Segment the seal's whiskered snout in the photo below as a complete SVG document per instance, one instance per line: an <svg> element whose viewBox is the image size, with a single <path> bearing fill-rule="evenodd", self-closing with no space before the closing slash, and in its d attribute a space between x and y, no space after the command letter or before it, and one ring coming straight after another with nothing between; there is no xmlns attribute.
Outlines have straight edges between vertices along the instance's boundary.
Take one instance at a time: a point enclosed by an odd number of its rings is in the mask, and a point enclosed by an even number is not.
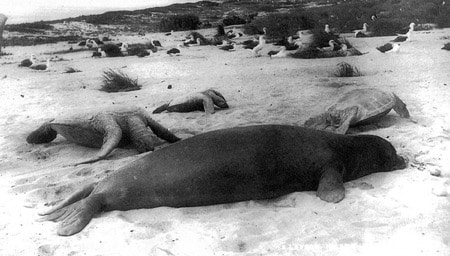
<svg viewBox="0 0 450 256"><path fill-rule="evenodd" d="M397 170L406 168L408 164L409 161L407 157L403 155L398 155L396 157L397 159L396 163L393 167L393 170Z"/></svg>

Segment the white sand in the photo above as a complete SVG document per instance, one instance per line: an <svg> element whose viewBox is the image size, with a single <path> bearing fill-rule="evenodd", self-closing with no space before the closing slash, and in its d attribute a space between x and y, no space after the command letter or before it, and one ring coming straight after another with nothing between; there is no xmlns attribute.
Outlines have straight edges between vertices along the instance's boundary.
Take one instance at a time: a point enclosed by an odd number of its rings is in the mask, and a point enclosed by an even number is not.
<svg viewBox="0 0 450 256"><path fill-rule="evenodd" d="M271 48L263 49L264 57L254 58L249 50L239 48L233 52L223 52L212 46L183 48L180 56L169 57L164 50L145 58L131 57L92 59L90 51L60 55L68 61L53 62L52 72L40 72L16 66L33 52L43 61L49 56L42 53L70 48L66 43L28 47L11 47L4 49L14 55L0 57L0 255L282 255L450 255L450 197L437 197L432 192L432 188L449 187L450 167L449 153L450 147L450 52L439 49L448 41L438 38L450 35L450 29L419 33L412 42L403 43L399 54L382 54L374 48L390 41L392 37L349 39L360 51L369 53L362 56L311 60L284 58L271 60L265 55ZM276 200L190 208L161 208L106 212L95 217L82 232L70 237L56 236L56 224L52 222L36 222L38 211L45 209L45 204L62 199L87 182L100 179L110 172L138 157L137 152L129 149L116 149L107 160L76 167L63 167L64 164L87 160L98 151L69 143L60 137L48 144L28 145L25 137L47 119L76 112L81 108L96 108L114 105L135 105L145 107L150 111L173 97L211 87L220 90L231 107L207 117L203 112L181 113L165 113L154 115L155 119L182 137L216 129L243 125L276 123L300 125L309 117L319 113L343 93L352 89L373 87L395 92L406 104L416 123L400 118L394 111L374 126L354 132L373 134L386 138L411 161L407 169L386 173L377 173L345 184L347 197L338 204L326 203L317 198L314 191L293 193ZM138 77L143 87L140 91L110 94L99 91L102 72L108 68L117 68L133 77ZM185 33L178 32L172 37L156 34L138 38L120 38L129 42L159 39L166 49L177 45ZM356 65L365 76L352 78L335 78L336 64L343 61ZM69 66L83 71L79 73L66 74L62 72ZM430 171L442 172L442 177L431 176Z"/></svg>

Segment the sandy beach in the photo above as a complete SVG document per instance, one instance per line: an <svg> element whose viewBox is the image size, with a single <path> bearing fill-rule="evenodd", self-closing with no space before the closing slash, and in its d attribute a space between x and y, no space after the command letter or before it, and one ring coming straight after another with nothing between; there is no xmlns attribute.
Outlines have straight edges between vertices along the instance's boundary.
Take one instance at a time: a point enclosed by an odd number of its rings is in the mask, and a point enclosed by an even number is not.
<svg viewBox="0 0 450 256"><path fill-rule="evenodd" d="M13 54L0 57L0 126L0 255L236 255L450 255L450 197L434 195L433 191L450 190L450 94L450 52L440 48L449 41L450 28L418 32L412 41L401 43L400 53L384 54L375 49L390 41L393 37L346 38L365 55L322 59L269 58L266 53L278 47L270 45L263 49L261 57L253 57L251 52L238 45L235 51L222 51L213 46L183 47L179 56L167 56L166 50L178 45L188 32L175 32L172 36L156 33L143 36L124 36L116 38L117 42L142 43L152 40L160 40L163 48L147 57L91 58L92 52L85 51L63 54L51 54L71 47L66 43L19 47L7 47L3 51ZM376 173L345 184L346 196L340 203L332 204L320 200L314 191L292 193L275 200L241 202L232 204L185 208L161 208L106 212L98 215L78 234L68 237L56 235L57 224L52 222L37 222L39 212L47 208L48 204L63 199L88 182L100 180L109 173L141 156L135 149L115 149L107 159L91 164L69 167L64 165L85 160L95 155L98 150L70 143L60 136L49 144L32 145L26 142L27 135L49 119L112 106L139 106L151 111L172 98L208 88L216 89L224 95L230 107L210 115L200 112L154 114L153 118L182 138L217 129L258 124L285 124L301 126L308 118L321 113L345 92L358 88L377 88L395 93L406 103L412 120L401 118L393 111L374 125L351 129L350 133L378 135L390 141L400 153L408 157L410 163L406 169L385 173ZM101 91L102 72L110 68L122 71L143 85L140 91L109 93ZM19 62L34 53L44 63L47 58L55 57L50 71L42 72L18 67ZM338 63L343 61L357 67L364 76L340 78L334 76ZM69 67L80 69L77 73L63 73ZM215 30L199 30L209 37ZM440 172L439 177L430 174Z"/></svg>

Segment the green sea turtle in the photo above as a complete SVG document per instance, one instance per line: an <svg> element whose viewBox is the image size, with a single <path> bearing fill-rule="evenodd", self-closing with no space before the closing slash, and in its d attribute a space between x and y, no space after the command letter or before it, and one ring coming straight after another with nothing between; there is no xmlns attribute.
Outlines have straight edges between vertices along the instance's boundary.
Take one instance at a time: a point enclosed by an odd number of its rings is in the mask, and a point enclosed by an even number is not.
<svg viewBox="0 0 450 256"><path fill-rule="evenodd" d="M172 143L181 140L160 124L151 118L149 114L142 108L134 107L119 107L117 108L110 108L107 110L75 115L64 119L60 118L46 122L30 134L26 139L28 143L38 144L51 142L59 134L66 138L67 140L86 147L101 148L97 156L89 160L75 164L75 165L95 162L99 160L103 159L117 147L125 146L131 144L141 153L154 150L155 144L159 142L158 137Z"/></svg>
<svg viewBox="0 0 450 256"><path fill-rule="evenodd" d="M405 104L398 96L393 93L371 88L365 89L356 89L348 92L327 109L325 113L318 115L307 120L304 124L305 127L336 132L337 133L345 134L350 126L362 125L377 121L380 118L385 115L393 109L403 118L409 118L410 116Z"/></svg>
<svg viewBox="0 0 450 256"><path fill-rule="evenodd" d="M170 112L189 112L199 110L203 110L207 113L210 114L214 113L214 104L220 108L227 108L229 107L225 99L222 94L217 91L212 89L209 89L204 91L190 94L172 99L171 101L155 109L152 113L160 113L166 110Z"/></svg>

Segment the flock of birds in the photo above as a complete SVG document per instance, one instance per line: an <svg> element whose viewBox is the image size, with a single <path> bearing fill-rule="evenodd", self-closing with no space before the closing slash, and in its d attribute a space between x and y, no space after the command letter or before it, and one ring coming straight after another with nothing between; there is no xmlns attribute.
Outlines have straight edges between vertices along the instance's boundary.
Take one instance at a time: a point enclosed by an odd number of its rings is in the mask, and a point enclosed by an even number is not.
<svg viewBox="0 0 450 256"><path fill-rule="evenodd" d="M279 50L272 50L267 53L270 58L281 58L289 56L290 51L297 50L305 47L304 37L311 37L313 33L309 30L300 30L293 36L289 36L272 44L279 47ZM410 23L408 31L404 34L399 34L390 42L375 48L382 53L395 53L400 51L400 46L399 42L405 42L410 41L414 34L415 23ZM92 57L112 57L106 48L111 48L112 43L106 43L96 38L91 38L79 42L78 46L94 50ZM246 40L241 43L244 49L251 50L253 56L257 57L261 56L261 52L267 46L267 28L264 27L257 38ZM222 41L216 44L217 48L224 51L235 51L237 43L232 40L242 37L243 33L230 30L225 33L222 27L224 37ZM171 56L181 54L180 48L191 46L196 46L205 45L204 38L197 37L192 33L177 46L166 51L167 54ZM141 57L151 55L147 49L138 49L134 46L130 47L129 43L116 43L114 49L119 53L117 56L135 55ZM50 64L51 58L47 59L45 64L38 61L36 55L32 54L29 59L25 59L18 65L21 67L27 67L34 70L47 71L51 68ZM327 52L339 50L347 51L347 43L336 42L336 40L329 40L328 46L315 48L321 52ZM354 37L356 38L372 36L372 32L368 30L369 25L363 22L362 29L354 30ZM162 47L161 41L153 40L150 44L150 48L153 52L157 52L157 47ZM333 34L332 28L326 23L323 32ZM442 49L446 50L450 50L450 43L446 43ZM173 35L174 31L164 34L167 36ZM376 19L376 16L372 16L372 20ZM69 51L72 51L74 47L70 47Z"/></svg>

